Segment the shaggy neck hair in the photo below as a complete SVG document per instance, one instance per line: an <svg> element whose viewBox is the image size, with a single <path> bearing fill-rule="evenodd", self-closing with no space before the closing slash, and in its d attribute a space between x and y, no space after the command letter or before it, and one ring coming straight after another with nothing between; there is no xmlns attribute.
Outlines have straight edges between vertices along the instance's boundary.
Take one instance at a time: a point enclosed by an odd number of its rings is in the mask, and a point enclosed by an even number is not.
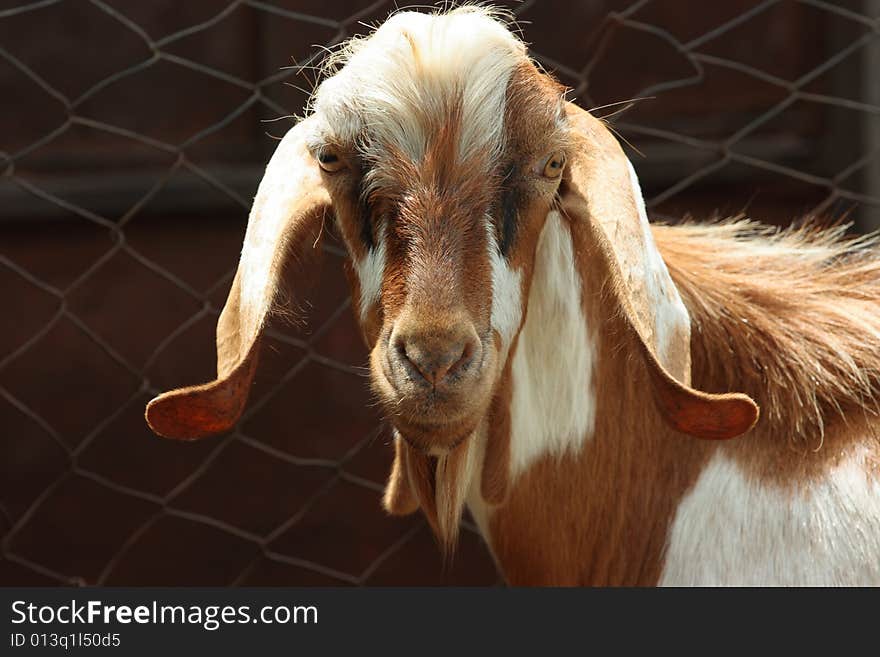
<svg viewBox="0 0 880 657"><path fill-rule="evenodd" d="M705 391L720 392L735 389L749 394L763 410L756 431L795 438L805 443L795 447L819 450L832 420L844 420L844 416L857 413L869 418L878 415L880 386L880 268L877 237L844 238L845 226L822 230L812 225L779 231L743 220L714 225L656 226L654 231L657 243L692 318L693 385Z"/></svg>

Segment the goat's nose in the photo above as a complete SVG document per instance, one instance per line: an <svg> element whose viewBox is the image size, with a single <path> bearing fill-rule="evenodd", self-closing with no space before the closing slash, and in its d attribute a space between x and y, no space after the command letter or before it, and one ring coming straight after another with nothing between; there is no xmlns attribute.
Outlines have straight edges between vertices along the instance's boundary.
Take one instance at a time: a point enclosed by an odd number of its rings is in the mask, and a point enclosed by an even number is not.
<svg viewBox="0 0 880 657"><path fill-rule="evenodd" d="M395 337L395 348L400 358L408 362L415 371L429 383L435 386L450 376L467 368L473 359L478 346L478 339L473 332L460 331L453 334L400 334Z"/></svg>

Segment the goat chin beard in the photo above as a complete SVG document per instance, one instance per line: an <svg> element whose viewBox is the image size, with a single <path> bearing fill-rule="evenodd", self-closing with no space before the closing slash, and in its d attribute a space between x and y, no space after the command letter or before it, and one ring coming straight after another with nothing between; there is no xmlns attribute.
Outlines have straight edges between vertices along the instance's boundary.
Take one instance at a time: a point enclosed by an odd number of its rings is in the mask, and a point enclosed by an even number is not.
<svg viewBox="0 0 880 657"><path fill-rule="evenodd" d="M466 440L473 434L468 434L453 447L438 455L431 455L422 451L414 451L410 453L408 473L409 479L423 512L436 536L444 556L448 557L453 551L458 538L460 520L464 509L467 492L475 467L474 454L474 440Z"/></svg>

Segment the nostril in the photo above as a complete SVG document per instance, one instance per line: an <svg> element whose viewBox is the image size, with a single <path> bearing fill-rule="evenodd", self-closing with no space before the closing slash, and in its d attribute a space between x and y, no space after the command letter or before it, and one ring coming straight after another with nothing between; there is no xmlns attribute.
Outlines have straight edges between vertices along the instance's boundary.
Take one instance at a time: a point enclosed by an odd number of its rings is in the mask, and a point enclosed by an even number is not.
<svg viewBox="0 0 880 657"><path fill-rule="evenodd" d="M453 374L467 365L473 357L475 350L475 343L469 340L462 345L462 346L456 359L448 369L446 374Z"/></svg>

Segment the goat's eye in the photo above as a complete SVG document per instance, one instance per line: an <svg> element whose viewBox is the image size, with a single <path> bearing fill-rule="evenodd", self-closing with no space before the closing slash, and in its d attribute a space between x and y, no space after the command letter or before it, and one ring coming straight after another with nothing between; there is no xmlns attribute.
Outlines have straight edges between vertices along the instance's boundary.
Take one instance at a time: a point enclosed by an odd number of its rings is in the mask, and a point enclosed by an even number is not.
<svg viewBox="0 0 880 657"><path fill-rule="evenodd" d="M320 166L324 171L332 173L341 170L345 166L344 162L340 156L334 152L328 149L324 149L316 156Z"/></svg>
<svg viewBox="0 0 880 657"><path fill-rule="evenodd" d="M560 176L563 170L565 163L565 157L563 153L559 152L550 156L545 163L543 170L543 175L548 178L556 178Z"/></svg>

